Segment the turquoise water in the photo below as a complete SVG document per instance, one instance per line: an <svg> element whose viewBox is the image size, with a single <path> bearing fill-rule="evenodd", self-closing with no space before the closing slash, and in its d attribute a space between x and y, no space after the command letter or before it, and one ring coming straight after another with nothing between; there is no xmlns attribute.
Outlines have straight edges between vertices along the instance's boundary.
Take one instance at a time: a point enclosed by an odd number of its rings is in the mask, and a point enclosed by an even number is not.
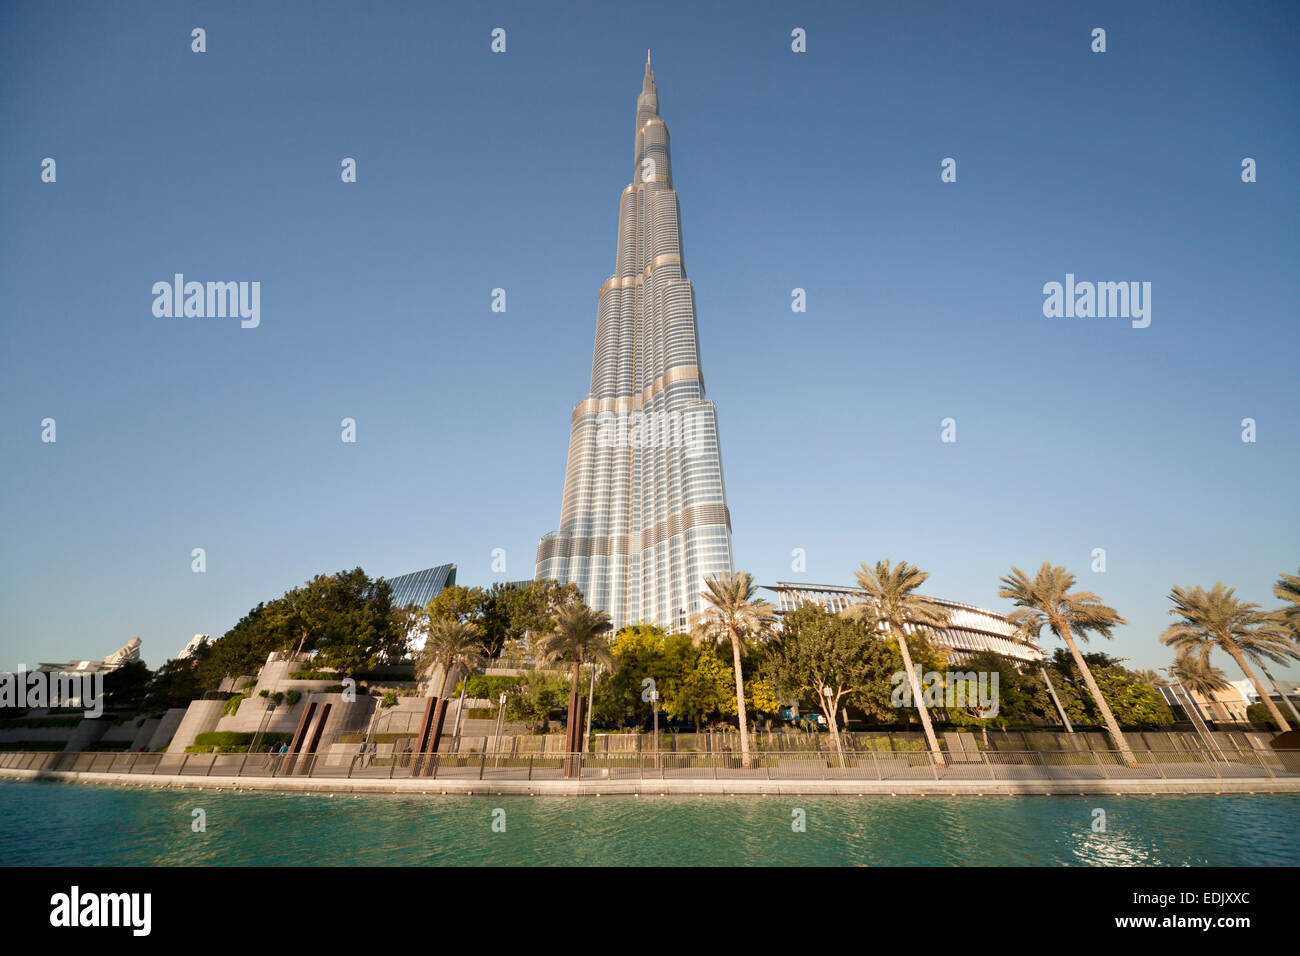
<svg viewBox="0 0 1300 956"><path fill-rule="evenodd" d="M173 791L0 781L0 861L7 865L465 865L1300 865L1300 795L1045 797L583 797L577 798L295 794ZM196 834L191 828L195 808L205 810L207 830ZM793 809L806 813L806 832L792 832ZM1106 812L1106 832L1093 832L1094 807ZM493 832L494 810L504 810L505 832Z"/></svg>

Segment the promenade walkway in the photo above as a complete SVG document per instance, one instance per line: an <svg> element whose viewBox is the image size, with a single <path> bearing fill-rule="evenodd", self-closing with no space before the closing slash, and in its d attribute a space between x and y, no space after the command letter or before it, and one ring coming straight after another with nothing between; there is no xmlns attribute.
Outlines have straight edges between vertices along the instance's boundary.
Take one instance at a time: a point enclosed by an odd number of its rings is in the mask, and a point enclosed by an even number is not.
<svg viewBox="0 0 1300 956"><path fill-rule="evenodd" d="M150 786L348 792L615 794L705 793L995 794L1300 792L1300 751L1258 751L1230 754L1178 751L1135 751L1137 767L1127 766L1116 751L945 752L942 763L926 750L909 753L753 753L747 769L737 755L664 753L503 756L489 753L403 754L390 758L340 757L336 754L120 754L0 753L0 778ZM566 761L573 774L564 776Z"/></svg>

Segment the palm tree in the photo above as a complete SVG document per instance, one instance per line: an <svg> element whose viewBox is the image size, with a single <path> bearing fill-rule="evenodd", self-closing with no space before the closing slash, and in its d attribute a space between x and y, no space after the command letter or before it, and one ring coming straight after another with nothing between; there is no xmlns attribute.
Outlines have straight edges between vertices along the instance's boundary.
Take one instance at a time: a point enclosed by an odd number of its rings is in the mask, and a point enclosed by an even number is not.
<svg viewBox="0 0 1300 956"><path fill-rule="evenodd" d="M1110 640L1113 627L1127 623L1114 609L1101 603L1101 599L1092 592L1070 590L1077 579L1063 567L1056 567L1045 561L1033 579L1014 566L1010 574L1000 579L999 597L1012 600L1017 608L1007 616L1008 622L1037 640L1044 625L1067 645L1075 664L1096 704L1114 744L1127 766L1136 770L1138 764L1074 639L1076 635L1085 641L1090 630Z"/></svg>
<svg viewBox="0 0 1300 956"><path fill-rule="evenodd" d="M572 664L570 702L574 700L578 692L581 666L585 663L600 664L613 668L613 658L604 635L610 628L612 622L607 612L590 608L579 598L564 605L553 616L552 629L538 636L533 650L540 666L564 663ZM575 715L570 708L566 725L573 731Z"/></svg>
<svg viewBox="0 0 1300 956"><path fill-rule="evenodd" d="M478 626L471 622L464 622L455 618L435 617L428 622L426 641L418 663L420 675L430 674L442 668L442 681L438 697L444 697L453 668L459 665L468 666L486 656L487 649L480 640Z"/></svg>
<svg viewBox="0 0 1300 956"><path fill-rule="evenodd" d="M1223 671L1212 664L1210 660L1207 645L1200 654L1194 654L1190 647L1179 650L1174 665L1167 669L1175 681L1187 691L1199 695L1207 702L1207 706L1212 704L1214 693L1231 687Z"/></svg>
<svg viewBox="0 0 1300 956"><path fill-rule="evenodd" d="M949 624L948 610L926 598L914 593L930 576L926 573L904 561L892 566L889 560L881 560L871 569L864 562L856 574L857 584L867 595L867 602L850 606L845 614L853 619L865 619L878 630L892 632L900 650L913 701L918 710L931 752L938 766L943 769L945 762L932 726L905 637L907 631L918 627L943 628Z"/></svg>
<svg viewBox="0 0 1300 956"><path fill-rule="evenodd" d="M1155 670L1149 669L1134 671L1134 676L1143 683L1153 688L1157 688L1169 685L1167 679L1163 677Z"/></svg>
<svg viewBox="0 0 1300 956"><path fill-rule="evenodd" d="M1258 604L1238 600L1234 589L1217 582L1209 592L1200 587L1190 588L1174 587L1168 596L1175 606L1168 612L1181 619L1160 635L1161 642L1178 648L1207 650L1216 646L1233 658L1242 672L1253 684L1281 731L1286 732L1291 729L1259 679L1246 664L1247 656L1285 663L1287 658L1300 656L1291 634L1275 615L1261 610Z"/></svg>
<svg viewBox="0 0 1300 956"><path fill-rule="evenodd" d="M692 624L694 642L729 640L731 645L736 692L742 768L751 766L741 659L747 641L761 640L769 636L775 608L768 602L754 596L758 587L748 572L725 572L708 577L701 595L710 606L697 616Z"/></svg>
<svg viewBox="0 0 1300 956"><path fill-rule="evenodd" d="M1199 693L1207 703L1207 710L1214 720L1212 706L1214 693L1231 686L1222 671L1211 664L1207 647L1198 655L1191 653L1190 649L1179 650L1174 665L1166 669L1175 680L1173 691L1176 700L1180 691L1184 700L1183 707L1187 716L1202 739L1209 753L1217 754L1220 759L1226 760L1194 703L1191 692Z"/></svg>
<svg viewBox="0 0 1300 956"><path fill-rule="evenodd" d="M1276 612L1281 621L1289 627L1296 639L1300 641L1300 574L1293 575L1283 573L1274 585L1273 592L1278 599L1287 602L1287 606Z"/></svg>

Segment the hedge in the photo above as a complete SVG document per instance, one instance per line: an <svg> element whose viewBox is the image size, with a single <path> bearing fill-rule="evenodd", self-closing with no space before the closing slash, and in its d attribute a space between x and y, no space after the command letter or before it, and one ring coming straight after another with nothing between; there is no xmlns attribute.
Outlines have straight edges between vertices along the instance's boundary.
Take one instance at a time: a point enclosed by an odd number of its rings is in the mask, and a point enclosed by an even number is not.
<svg viewBox="0 0 1300 956"><path fill-rule="evenodd" d="M82 720L84 716L48 716L44 717L12 718L0 719L0 729L29 728L65 728L76 727Z"/></svg>
<svg viewBox="0 0 1300 956"><path fill-rule="evenodd" d="M42 740L40 741L21 741L0 743L0 751L30 751L55 752L64 750L67 741L54 741Z"/></svg>
<svg viewBox="0 0 1300 956"><path fill-rule="evenodd" d="M524 678L516 676L504 675L485 675L477 674L470 677L465 683L465 693L468 698L486 698L497 701L501 692L510 692L518 689L524 682Z"/></svg>
<svg viewBox="0 0 1300 956"><path fill-rule="evenodd" d="M209 753L215 747L219 753L247 753L249 748L257 734L249 732L216 731L197 735L194 744L186 748L186 753ZM288 744L292 739L292 733L284 732L267 732L262 735L260 744L263 749L269 749L271 744Z"/></svg>

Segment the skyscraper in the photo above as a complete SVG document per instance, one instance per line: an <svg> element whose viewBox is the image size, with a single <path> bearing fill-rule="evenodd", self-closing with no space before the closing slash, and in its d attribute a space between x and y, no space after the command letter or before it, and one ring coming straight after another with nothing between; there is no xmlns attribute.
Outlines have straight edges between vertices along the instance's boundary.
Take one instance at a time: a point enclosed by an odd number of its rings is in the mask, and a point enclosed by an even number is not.
<svg viewBox="0 0 1300 956"><path fill-rule="evenodd" d="M559 530L540 539L535 577L575 583L591 606L608 611L616 628L643 620L672 629L682 628L703 606L700 594L705 577L732 569L731 523L726 501L715 409L705 398L692 284L686 276L677 192L673 188L668 128L659 114L658 94L648 52L642 89L637 101L633 180L621 194L615 273L600 287L589 396L574 407Z"/></svg>

